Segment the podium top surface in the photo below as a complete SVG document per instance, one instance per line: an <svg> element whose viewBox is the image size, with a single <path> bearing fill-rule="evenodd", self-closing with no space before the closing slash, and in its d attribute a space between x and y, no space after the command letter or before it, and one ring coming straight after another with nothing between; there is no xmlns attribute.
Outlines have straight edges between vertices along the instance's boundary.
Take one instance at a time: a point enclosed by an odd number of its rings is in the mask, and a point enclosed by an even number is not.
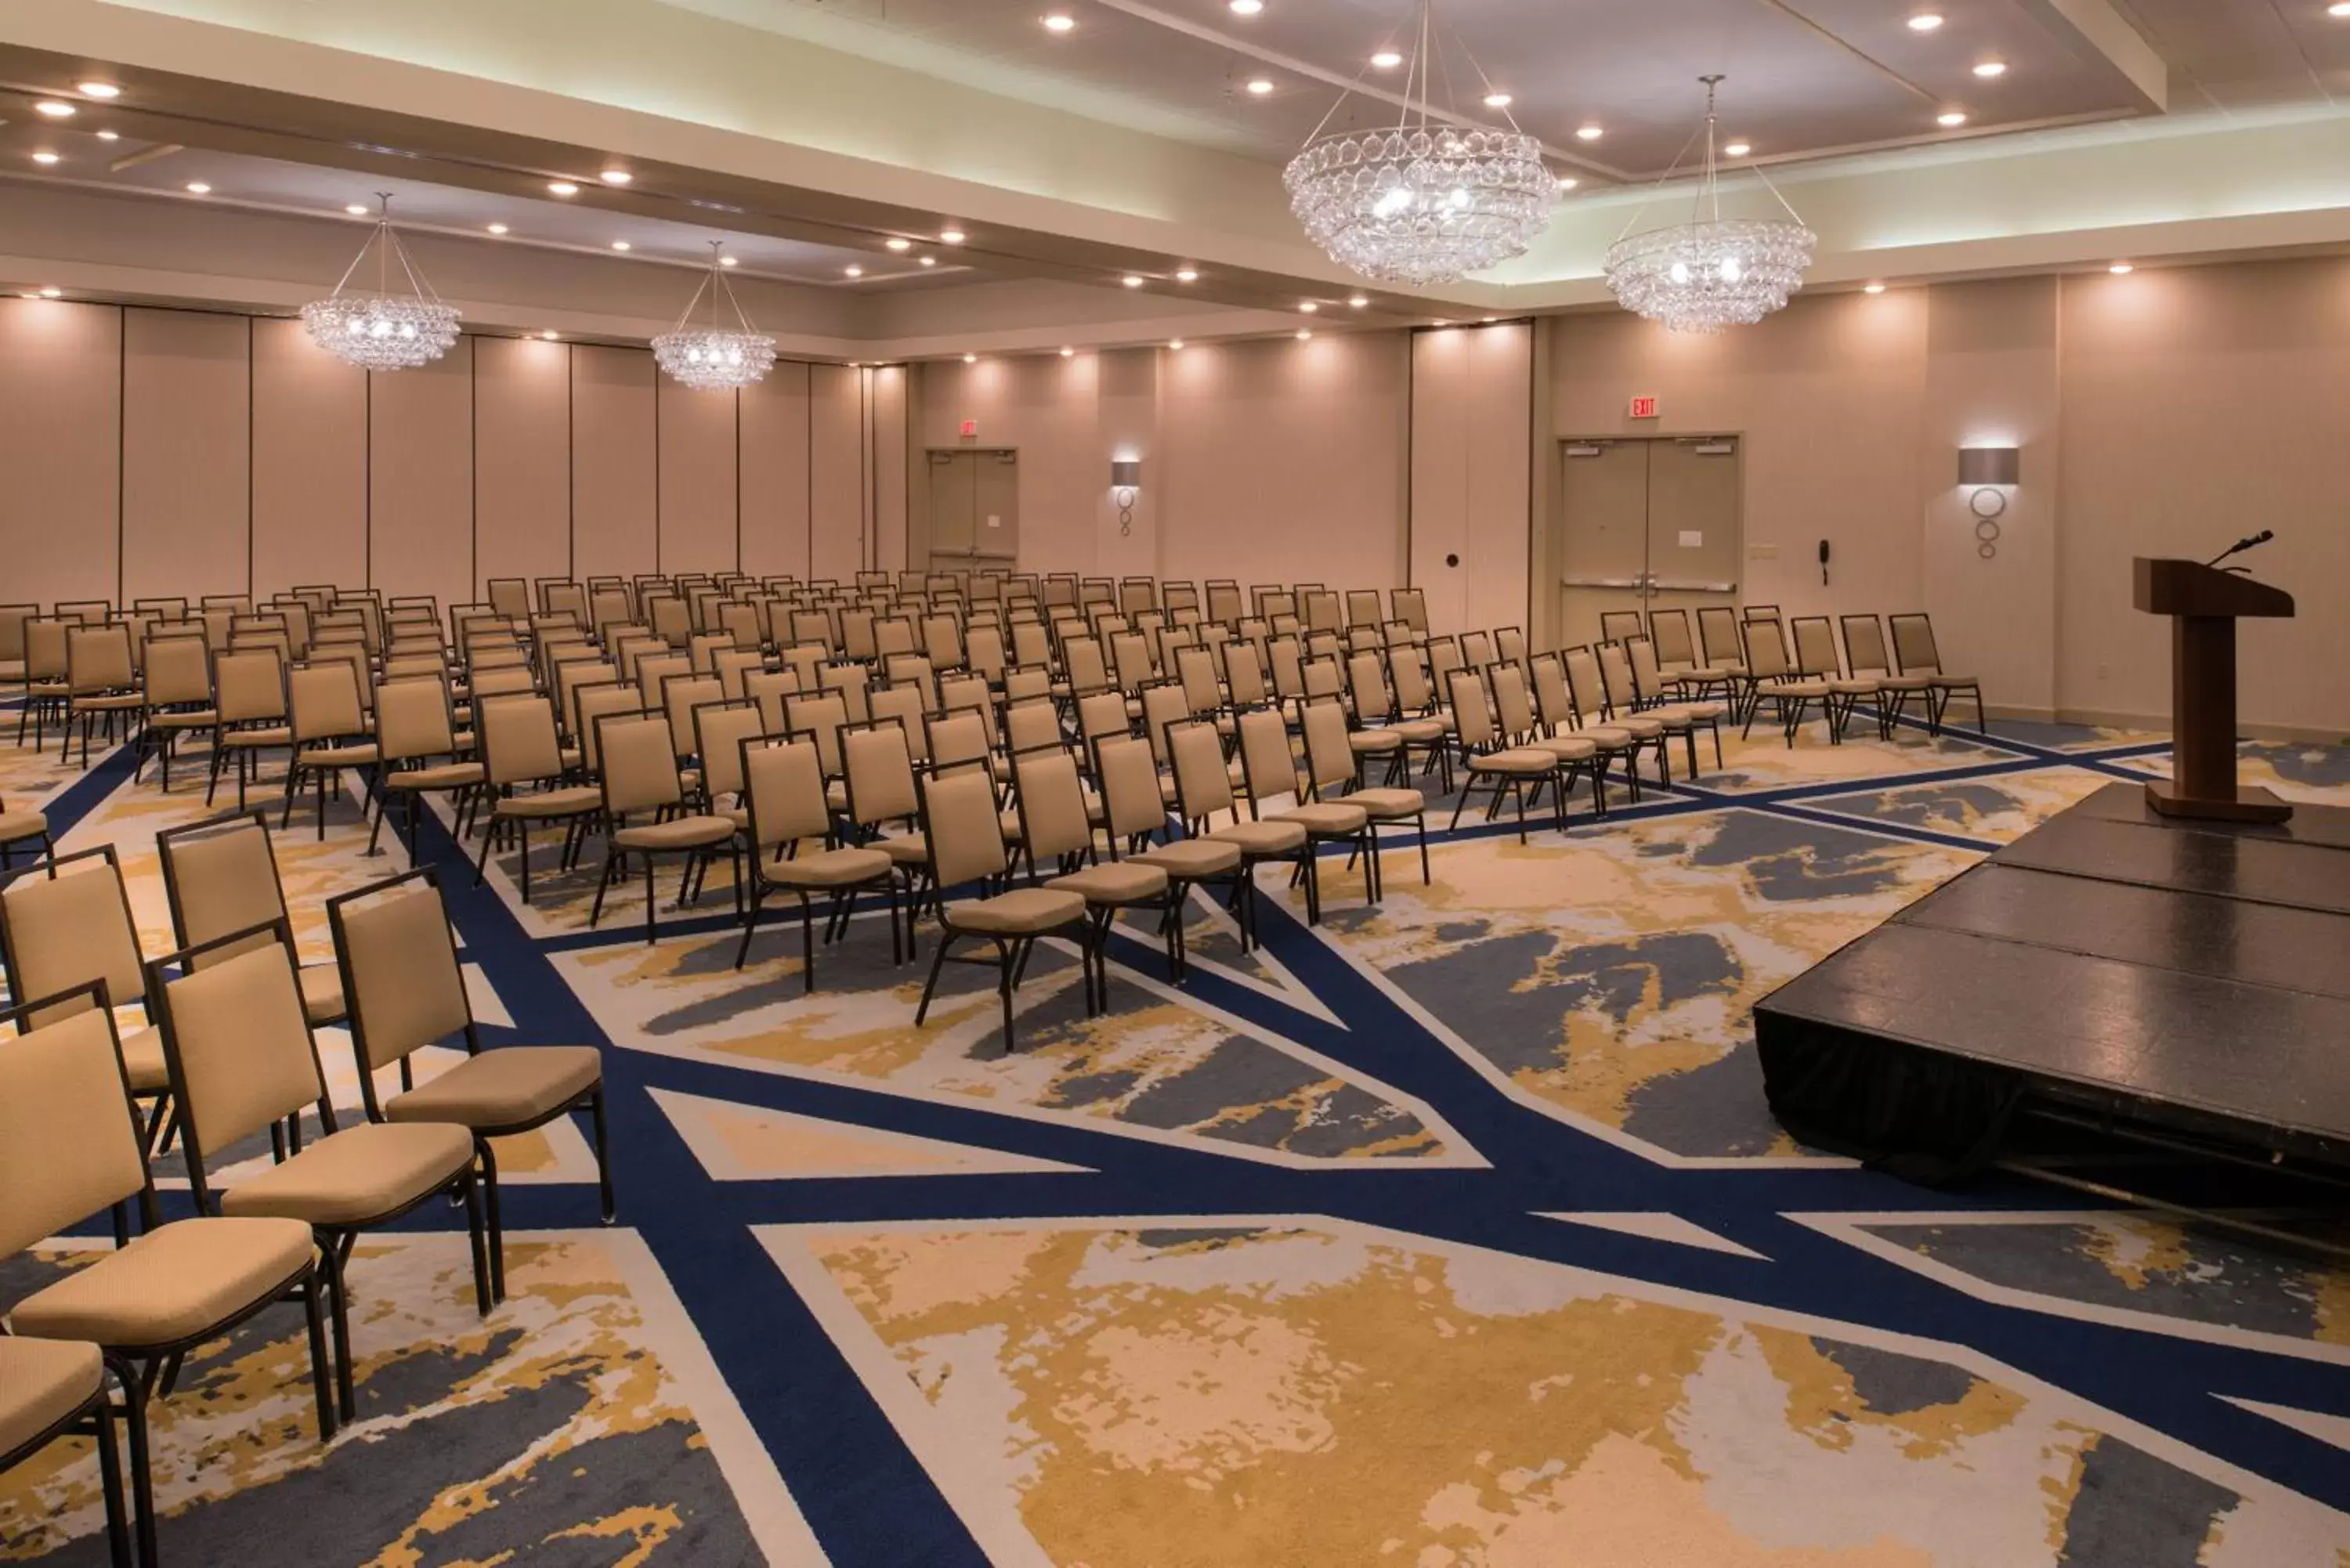
<svg viewBox="0 0 2350 1568"><path fill-rule="evenodd" d="M2134 562L2134 605L2138 610L2158 615L2199 617L2291 618L2296 611L2291 594L2245 576L2189 560L2138 557Z"/></svg>

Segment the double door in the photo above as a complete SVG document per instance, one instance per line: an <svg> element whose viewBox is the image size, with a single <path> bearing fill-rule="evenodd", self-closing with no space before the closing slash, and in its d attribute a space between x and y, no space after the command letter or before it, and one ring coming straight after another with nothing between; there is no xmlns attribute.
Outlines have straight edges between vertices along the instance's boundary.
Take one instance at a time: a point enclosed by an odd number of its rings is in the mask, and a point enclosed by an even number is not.
<svg viewBox="0 0 2350 1568"><path fill-rule="evenodd" d="M1733 437L1565 441L1560 444L1562 516L1560 632L1565 646L1589 643L1607 635L1602 617L1634 612L1645 623L1649 610L1734 606L1742 557L1740 442Z"/></svg>
<svg viewBox="0 0 2350 1568"><path fill-rule="evenodd" d="M934 572L1009 570L1016 561L1019 548L1018 482L1017 452L1010 449L952 449L929 452L931 569Z"/></svg>

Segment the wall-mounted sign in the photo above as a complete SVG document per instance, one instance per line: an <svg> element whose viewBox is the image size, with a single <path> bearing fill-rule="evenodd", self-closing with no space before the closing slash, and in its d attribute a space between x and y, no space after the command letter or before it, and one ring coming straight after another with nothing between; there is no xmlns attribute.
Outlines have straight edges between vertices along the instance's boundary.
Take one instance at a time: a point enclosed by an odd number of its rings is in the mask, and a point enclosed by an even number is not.
<svg viewBox="0 0 2350 1568"><path fill-rule="evenodd" d="M1633 396L1629 400L1628 417L1634 420L1649 420L1659 418L1659 400L1655 396Z"/></svg>
<svg viewBox="0 0 2350 1568"><path fill-rule="evenodd" d="M959 435L964 439L976 439L979 428L977 420L968 420L962 421L959 429Z"/></svg>

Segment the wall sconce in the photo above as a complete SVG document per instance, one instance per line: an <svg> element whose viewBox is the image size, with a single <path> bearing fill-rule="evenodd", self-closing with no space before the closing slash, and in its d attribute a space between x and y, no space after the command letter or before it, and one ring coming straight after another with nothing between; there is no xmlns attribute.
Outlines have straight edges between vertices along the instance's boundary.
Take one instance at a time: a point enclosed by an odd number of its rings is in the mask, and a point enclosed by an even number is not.
<svg viewBox="0 0 2350 1568"><path fill-rule="evenodd" d="M1118 508L1121 535L1130 535L1133 518L1133 510L1138 498L1140 478L1141 463L1139 459L1121 458L1113 460L1111 482L1114 500Z"/></svg>
<svg viewBox="0 0 2350 1568"><path fill-rule="evenodd" d="M1959 487L1970 490L1967 504L1974 516L1979 556L1985 560L1995 557L2002 531L2001 518L2008 507L2007 491L2020 483L2020 450L2012 446L1962 448L1960 452Z"/></svg>

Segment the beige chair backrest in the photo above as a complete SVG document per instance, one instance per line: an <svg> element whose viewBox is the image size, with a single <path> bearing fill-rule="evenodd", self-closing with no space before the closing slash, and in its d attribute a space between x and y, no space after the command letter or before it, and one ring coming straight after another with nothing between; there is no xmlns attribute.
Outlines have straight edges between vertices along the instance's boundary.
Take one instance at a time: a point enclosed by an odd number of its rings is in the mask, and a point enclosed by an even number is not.
<svg viewBox="0 0 2350 1568"><path fill-rule="evenodd" d="M1648 622L1656 657L1665 668L1693 667L1698 661L1686 610L1651 610L1648 614Z"/></svg>
<svg viewBox="0 0 2350 1568"><path fill-rule="evenodd" d="M150 706L209 703L212 696L210 655L203 637L185 633L154 637L147 644L145 655L145 692Z"/></svg>
<svg viewBox="0 0 2350 1568"><path fill-rule="evenodd" d="M655 712L603 715L597 722L597 741L606 811L613 815L680 805L684 796L667 716Z"/></svg>
<svg viewBox="0 0 2350 1568"><path fill-rule="evenodd" d="M582 686L575 692L575 735L581 748L583 768L592 774L600 773L601 765L598 725L603 718L620 713L643 713L636 689L629 683Z"/></svg>
<svg viewBox="0 0 2350 1568"><path fill-rule="evenodd" d="M379 745L387 762L453 754L455 748L454 726L447 689L438 677L411 677L385 680L376 688Z"/></svg>
<svg viewBox="0 0 2350 1568"><path fill-rule="evenodd" d="M1664 681L1654 642L1647 637L1630 639L1627 648L1634 692L1644 703L1664 696Z"/></svg>
<svg viewBox="0 0 2350 1568"><path fill-rule="evenodd" d="M323 1075L307 1024L291 955L276 940L161 983L165 1046L175 1062L177 1085L185 1091L179 1108L192 1162L209 1151L224 1150L284 1118L319 1105L326 1098Z"/></svg>
<svg viewBox="0 0 2350 1568"><path fill-rule="evenodd" d="M1167 814L1156 759L1148 742L1139 737L1120 735L1101 740L1094 748L1097 777L1103 799L1105 824L1114 845L1137 834L1154 831L1165 826Z"/></svg>
<svg viewBox="0 0 2350 1568"><path fill-rule="evenodd" d="M967 768L926 774L920 784L923 819L933 875L941 889L1002 874L1008 866L998 814L993 779L983 769Z"/></svg>
<svg viewBox="0 0 2350 1568"><path fill-rule="evenodd" d="M1244 776L1253 808L1263 809L1297 793L1298 785L1295 758L1290 747L1285 719L1276 709L1256 709L1240 714L1236 726Z"/></svg>
<svg viewBox="0 0 2350 1568"><path fill-rule="evenodd" d="M1942 667L1929 618L1922 614L1895 614L1890 620L1895 652L1901 675L1942 674Z"/></svg>
<svg viewBox="0 0 2350 1568"><path fill-rule="evenodd" d="M1174 725L1165 735L1181 809L1188 819L1195 820L1232 809L1235 801L1218 732L1212 724L1192 722Z"/></svg>
<svg viewBox="0 0 2350 1568"><path fill-rule="evenodd" d="M144 993L143 961L120 868L110 846L53 862L53 875L22 874L0 890L0 935L5 935L12 997L36 1001L100 979L106 982L109 1005L120 1007L140 1002ZM86 1000L50 1010L33 1021L37 1024L88 1005Z"/></svg>
<svg viewBox="0 0 2350 1568"><path fill-rule="evenodd" d="M363 1065L376 1070L464 1030L473 1019L440 888L426 880L406 882L377 898L359 897L335 908L336 940L346 972L356 1042L363 1041Z"/></svg>
<svg viewBox="0 0 2350 1568"><path fill-rule="evenodd" d="M1560 657L1553 652L1535 656L1529 663L1538 713L1543 722L1555 732L1564 732L1574 728L1575 723L1575 707Z"/></svg>
<svg viewBox="0 0 2350 1568"><path fill-rule="evenodd" d="M973 624L965 632L964 658L968 668L989 680L1001 680L1006 668L1006 655L1001 630L992 624Z"/></svg>
<svg viewBox="0 0 2350 1568"><path fill-rule="evenodd" d="M691 661L689 656L680 653L641 658L637 661L635 677L643 704L650 710L662 707L663 682L674 676L690 676L692 672Z"/></svg>
<svg viewBox="0 0 2350 1568"><path fill-rule="evenodd" d="M1891 675L1892 671L1882 626L1876 615L1856 614L1843 617L1842 621L1848 667L1854 677Z"/></svg>
<svg viewBox="0 0 2350 1568"><path fill-rule="evenodd" d="M1824 617L1797 617L1791 624L1795 641L1798 671L1806 676L1835 678L1840 675L1841 670L1832 623Z"/></svg>
<svg viewBox="0 0 2350 1568"><path fill-rule="evenodd" d="M1041 623L1033 621L1016 621L1012 626L1013 657L1020 666L1048 666L1051 661L1051 645L1047 630Z"/></svg>
<svg viewBox="0 0 2350 1568"><path fill-rule="evenodd" d="M1610 711L1597 664L1589 648L1577 647L1565 650L1561 657L1565 674L1573 703L1581 720L1586 723L1597 723Z"/></svg>
<svg viewBox="0 0 2350 1568"><path fill-rule="evenodd" d="M661 689L662 705L671 724L674 752L681 760L695 755L697 738L692 711L701 704L723 701L723 685L714 675L681 675L670 677Z"/></svg>
<svg viewBox="0 0 2350 1568"><path fill-rule="evenodd" d="M38 614L37 605L0 605L0 661L24 659L26 656L26 624Z"/></svg>
<svg viewBox="0 0 2350 1568"><path fill-rule="evenodd" d="M1495 662L1487 671L1498 726L1503 736L1514 742L1529 737L1536 729L1535 716L1523 665L1507 659Z"/></svg>
<svg viewBox="0 0 2350 1568"><path fill-rule="evenodd" d="M361 706L360 687L350 663L336 659L295 666L286 672L294 739L298 742L354 737L367 732L367 719Z"/></svg>
<svg viewBox="0 0 2350 1568"><path fill-rule="evenodd" d="M213 662L219 719L224 724L283 720L287 717L282 659L275 649L242 649L218 654Z"/></svg>
<svg viewBox="0 0 2350 1568"><path fill-rule="evenodd" d="M702 703L693 710L697 752L702 761L703 794L713 801L722 795L738 795L743 790L741 743L764 732L763 718L756 705L746 701L720 701Z"/></svg>
<svg viewBox="0 0 2350 1568"><path fill-rule="evenodd" d="M757 706L762 715L763 732L773 734L785 730L785 705L787 697L802 691L798 671L785 668L775 670L760 670L748 672L743 680L743 696Z"/></svg>
<svg viewBox="0 0 2350 1568"><path fill-rule="evenodd" d="M838 777L842 770L840 731L848 722L845 701L837 694L820 696L785 695L785 703L786 722L778 728L795 734L806 732L812 734L827 777Z"/></svg>
<svg viewBox="0 0 2350 1568"><path fill-rule="evenodd" d="M1348 736L1347 718L1343 704L1332 698L1306 702L1301 712L1301 729L1305 746L1306 776L1317 793L1334 786L1352 786L1357 770Z"/></svg>
<svg viewBox="0 0 2350 1568"><path fill-rule="evenodd" d="M1775 622L1749 622L1744 628L1747 649L1747 668L1751 676L1760 681L1784 680L1792 673L1779 628Z"/></svg>
<svg viewBox="0 0 2350 1568"><path fill-rule="evenodd" d="M1031 857L1038 863L1087 849L1094 838L1075 754L1056 744L1013 754L1012 767L1024 845Z"/></svg>
<svg viewBox="0 0 2350 1568"><path fill-rule="evenodd" d="M918 762L927 760L929 753L928 729L922 693L918 686L905 684L887 686L871 693L868 703L871 721L895 721L905 733L910 755Z"/></svg>
<svg viewBox="0 0 2350 1568"><path fill-rule="evenodd" d="M937 767L987 760L990 748L984 722L981 715L968 711L934 716L929 726L931 762Z"/></svg>
<svg viewBox="0 0 2350 1568"><path fill-rule="evenodd" d="M1016 702L1049 695L1052 684L1051 671L1042 666L1015 668L1005 671L1003 678L1003 697L1007 702Z"/></svg>
<svg viewBox="0 0 2350 1568"><path fill-rule="evenodd" d="M866 666L851 663L830 663L818 670L818 691L837 692L850 722L865 722L870 718L869 696L870 674Z"/></svg>
<svg viewBox="0 0 2350 1568"><path fill-rule="evenodd" d="M1389 669L1399 711L1408 716L1424 713L1434 705L1435 698L1425 650L1419 647L1404 646L1391 649Z"/></svg>
<svg viewBox="0 0 2350 1568"><path fill-rule="evenodd" d="M1180 684L1170 682L1147 686L1141 692L1142 718L1147 738L1151 740L1162 763L1167 760L1166 733L1170 726L1191 718L1193 714L1184 689Z"/></svg>
<svg viewBox="0 0 2350 1568"><path fill-rule="evenodd" d="M509 665L485 668L478 664L473 667L469 682L471 698L476 700L487 697L533 692L538 689L536 675L525 662Z"/></svg>
<svg viewBox="0 0 2350 1568"><path fill-rule="evenodd" d="M63 680L68 674L68 634L79 623L57 618L38 618L26 623L26 660L28 678L34 680Z"/></svg>
<svg viewBox="0 0 2350 1568"><path fill-rule="evenodd" d="M1102 690L1110 684L1107 668L1104 661L1100 642L1094 638L1072 638L1064 641L1062 649L1068 681L1073 692L1083 695Z"/></svg>
<svg viewBox="0 0 2350 1568"><path fill-rule="evenodd" d="M142 1190L146 1177L135 1113L128 1096L111 1017L85 1002L78 1011L54 1021L0 1044L0 1260L6 1259Z"/></svg>
<svg viewBox="0 0 2350 1568"><path fill-rule="evenodd" d="M477 700L474 705L474 726L488 784L500 785L552 779L564 771L553 703L532 692Z"/></svg>
<svg viewBox="0 0 2350 1568"><path fill-rule="evenodd" d="M1738 632L1738 621L1734 610L1727 607L1704 607L1697 611L1698 634L1705 662L1709 666L1738 666L1743 663L1744 652Z"/></svg>
<svg viewBox="0 0 2350 1568"><path fill-rule="evenodd" d="M688 651L694 670L699 673L715 673L714 659L719 651L734 649L734 639L730 632L699 632L691 639Z"/></svg>
<svg viewBox="0 0 2350 1568"><path fill-rule="evenodd" d="M1236 641L1225 645L1222 653L1228 701L1236 709L1262 704L1269 697L1263 658L1258 646L1247 641Z"/></svg>
<svg viewBox="0 0 2350 1568"><path fill-rule="evenodd" d="M569 721L569 733L577 734L576 691L585 686L611 684L621 680L616 663L599 660L560 663L556 669L555 685L563 715Z"/></svg>
<svg viewBox="0 0 2350 1568"><path fill-rule="evenodd" d="M754 846L764 851L798 840L826 839L831 826L821 760L816 746L809 742L760 739L743 749L744 803L751 818Z"/></svg>
<svg viewBox="0 0 2350 1568"><path fill-rule="evenodd" d="M1205 648L1185 646L1176 650L1174 657L1177 676L1193 712L1210 712L1222 701L1222 694L1216 672L1214 656Z"/></svg>
<svg viewBox="0 0 2350 1568"><path fill-rule="evenodd" d="M1494 739L1493 722L1482 680L1475 671L1462 670L1452 671L1449 679L1457 736L1463 746L1474 750L1490 748Z"/></svg>
<svg viewBox="0 0 2350 1568"><path fill-rule="evenodd" d="M1357 712L1367 724L1386 720L1393 710L1393 701L1387 686L1385 662L1377 652L1357 652L1349 655L1346 663L1348 692Z"/></svg>
<svg viewBox="0 0 2350 1568"><path fill-rule="evenodd" d="M243 819L223 828L159 838L158 846L172 903L178 940L183 948L192 948L283 918L286 914L280 880L266 829L258 819ZM262 930L243 940L194 955L188 962L198 968L223 961L239 953L276 943L274 934Z"/></svg>
<svg viewBox="0 0 2350 1568"><path fill-rule="evenodd" d="M847 788L853 820L866 826L910 818L919 814L920 803L906 734L896 723L885 723L846 732L841 738Z"/></svg>
<svg viewBox="0 0 2350 1568"><path fill-rule="evenodd" d="M1058 742L1061 737L1058 712L1049 698L1040 696L1005 703L1003 722L1007 750L1016 753Z"/></svg>
<svg viewBox="0 0 2350 1568"><path fill-rule="evenodd" d="M749 675L764 669L764 655L754 648L722 649L713 656L712 668L721 683L721 690L729 700L742 700L748 696L743 683Z"/></svg>
<svg viewBox="0 0 2350 1568"><path fill-rule="evenodd" d="M490 604L500 617L516 620L527 618L530 613L530 599L527 580L520 578L488 579L485 585Z"/></svg>
<svg viewBox="0 0 2350 1568"><path fill-rule="evenodd" d="M99 627L69 628L68 634L68 687L74 695L92 695L126 691L137 685L129 628L118 623Z"/></svg>

